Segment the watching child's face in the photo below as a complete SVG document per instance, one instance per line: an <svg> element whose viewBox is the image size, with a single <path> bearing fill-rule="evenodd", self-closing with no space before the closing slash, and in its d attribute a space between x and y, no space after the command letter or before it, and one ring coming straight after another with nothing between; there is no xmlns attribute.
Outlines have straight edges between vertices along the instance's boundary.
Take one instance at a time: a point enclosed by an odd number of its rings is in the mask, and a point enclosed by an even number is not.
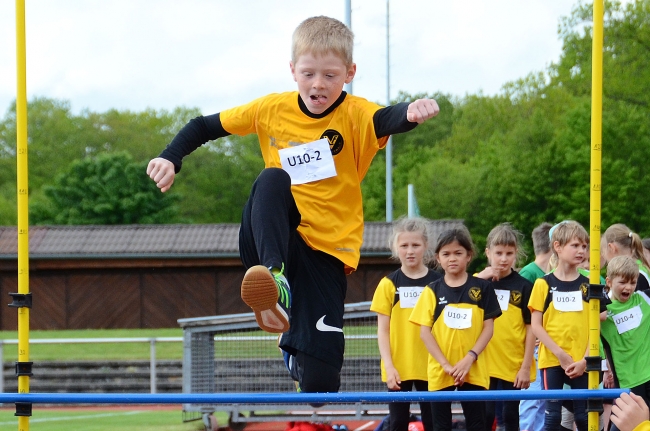
<svg viewBox="0 0 650 431"><path fill-rule="evenodd" d="M342 93L344 84L351 83L357 69L355 64L347 67L343 59L333 53L315 56L310 53L304 53L298 57L295 63L290 62L291 72L298 85L298 90L301 98L310 112L314 114L321 114L333 105Z"/></svg>
<svg viewBox="0 0 650 431"><path fill-rule="evenodd" d="M491 267L499 274L499 278L506 276L510 273L516 259L517 251L516 247L509 245L496 245L486 249L486 254Z"/></svg>
<svg viewBox="0 0 650 431"><path fill-rule="evenodd" d="M609 262L612 258L618 256L618 248L615 243L608 243L603 235L601 242L600 248L601 252L601 261Z"/></svg>
<svg viewBox="0 0 650 431"><path fill-rule="evenodd" d="M555 241L553 245L558 257L559 261L577 267L584 261L587 255L587 243L582 241L575 237L564 245L560 246L558 241Z"/></svg>
<svg viewBox="0 0 650 431"><path fill-rule="evenodd" d="M424 240L421 232L403 232L398 235L396 242L397 253L402 266L412 269L420 269L423 264L423 259L426 249L426 243Z"/></svg>
<svg viewBox="0 0 650 431"><path fill-rule="evenodd" d="M471 256L467 249L466 249L456 241L453 242L441 247L436 257L441 266L445 272L445 274L456 276L461 274L467 270L467 267L471 259Z"/></svg>
<svg viewBox="0 0 650 431"><path fill-rule="evenodd" d="M621 276L615 276L611 278L609 277L606 278L606 284L610 289L613 299L622 302L627 302L636 289L637 278L631 279L625 279Z"/></svg>

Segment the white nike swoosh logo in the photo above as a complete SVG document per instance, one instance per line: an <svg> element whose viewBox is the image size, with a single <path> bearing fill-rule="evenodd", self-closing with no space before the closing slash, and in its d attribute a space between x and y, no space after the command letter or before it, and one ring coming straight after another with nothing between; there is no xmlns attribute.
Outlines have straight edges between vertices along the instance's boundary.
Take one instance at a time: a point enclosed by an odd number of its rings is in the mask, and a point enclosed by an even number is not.
<svg viewBox="0 0 650 431"><path fill-rule="evenodd" d="M325 324L324 321L326 315L324 315L317 321L316 325L316 329L322 332L342 332L344 331L340 328L335 327Z"/></svg>

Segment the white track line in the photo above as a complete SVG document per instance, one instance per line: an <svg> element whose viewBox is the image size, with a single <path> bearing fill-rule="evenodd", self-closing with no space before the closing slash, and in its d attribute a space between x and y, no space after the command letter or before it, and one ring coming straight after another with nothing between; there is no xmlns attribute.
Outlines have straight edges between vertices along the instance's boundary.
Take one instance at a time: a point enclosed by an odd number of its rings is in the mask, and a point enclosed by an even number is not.
<svg viewBox="0 0 650 431"><path fill-rule="evenodd" d="M96 418L109 417L130 415L144 413L144 411L127 411L129 412L111 413L107 413L91 415L71 416L59 417L30 419L29 423L37 423L59 421L69 420L84 419L92 419ZM17 420L13 421L5 422L0 422L0 425L15 425L17 422Z"/></svg>
<svg viewBox="0 0 650 431"><path fill-rule="evenodd" d="M361 431L366 429L371 426L375 425L375 422L377 421L370 421L363 425L362 425L354 430L352 431Z"/></svg>

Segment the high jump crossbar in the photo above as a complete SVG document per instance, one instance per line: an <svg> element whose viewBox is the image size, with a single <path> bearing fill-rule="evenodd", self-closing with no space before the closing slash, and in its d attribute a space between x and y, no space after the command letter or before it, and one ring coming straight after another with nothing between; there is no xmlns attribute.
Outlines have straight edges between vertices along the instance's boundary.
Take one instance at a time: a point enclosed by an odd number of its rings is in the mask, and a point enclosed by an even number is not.
<svg viewBox="0 0 650 431"><path fill-rule="evenodd" d="M577 389L575 390L548 390L534 391L530 390L474 391L399 392L357 392L335 393L217 393L190 394L184 393L161 394L123 393L116 394L96 393L0 393L0 403L69 404L245 404L352 403L423 402L492 401L536 400L548 399L557 400L590 399L616 399L622 392L629 393L630 389L607 389L599 390Z"/></svg>

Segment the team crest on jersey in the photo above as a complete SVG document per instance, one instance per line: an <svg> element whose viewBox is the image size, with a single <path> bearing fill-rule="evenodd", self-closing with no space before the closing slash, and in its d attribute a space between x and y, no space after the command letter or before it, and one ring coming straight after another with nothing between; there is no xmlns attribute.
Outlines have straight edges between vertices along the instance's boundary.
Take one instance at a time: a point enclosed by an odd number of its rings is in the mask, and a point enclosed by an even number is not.
<svg viewBox="0 0 650 431"><path fill-rule="evenodd" d="M522 293L517 291L511 291L510 298L510 302L514 305L520 305L522 298Z"/></svg>
<svg viewBox="0 0 650 431"><path fill-rule="evenodd" d="M580 287L582 292L583 297L584 296L587 296L588 289L589 285L586 283L582 283Z"/></svg>
<svg viewBox="0 0 650 431"><path fill-rule="evenodd" d="M330 148L332 155L337 155L342 149L344 144L344 140L340 132L332 129L328 129L321 135L321 139L325 138L328 140Z"/></svg>
<svg viewBox="0 0 650 431"><path fill-rule="evenodd" d="M481 289L478 287L471 287L469 290L468 294L470 298L471 299L476 302L480 301L481 299Z"/></svg>

